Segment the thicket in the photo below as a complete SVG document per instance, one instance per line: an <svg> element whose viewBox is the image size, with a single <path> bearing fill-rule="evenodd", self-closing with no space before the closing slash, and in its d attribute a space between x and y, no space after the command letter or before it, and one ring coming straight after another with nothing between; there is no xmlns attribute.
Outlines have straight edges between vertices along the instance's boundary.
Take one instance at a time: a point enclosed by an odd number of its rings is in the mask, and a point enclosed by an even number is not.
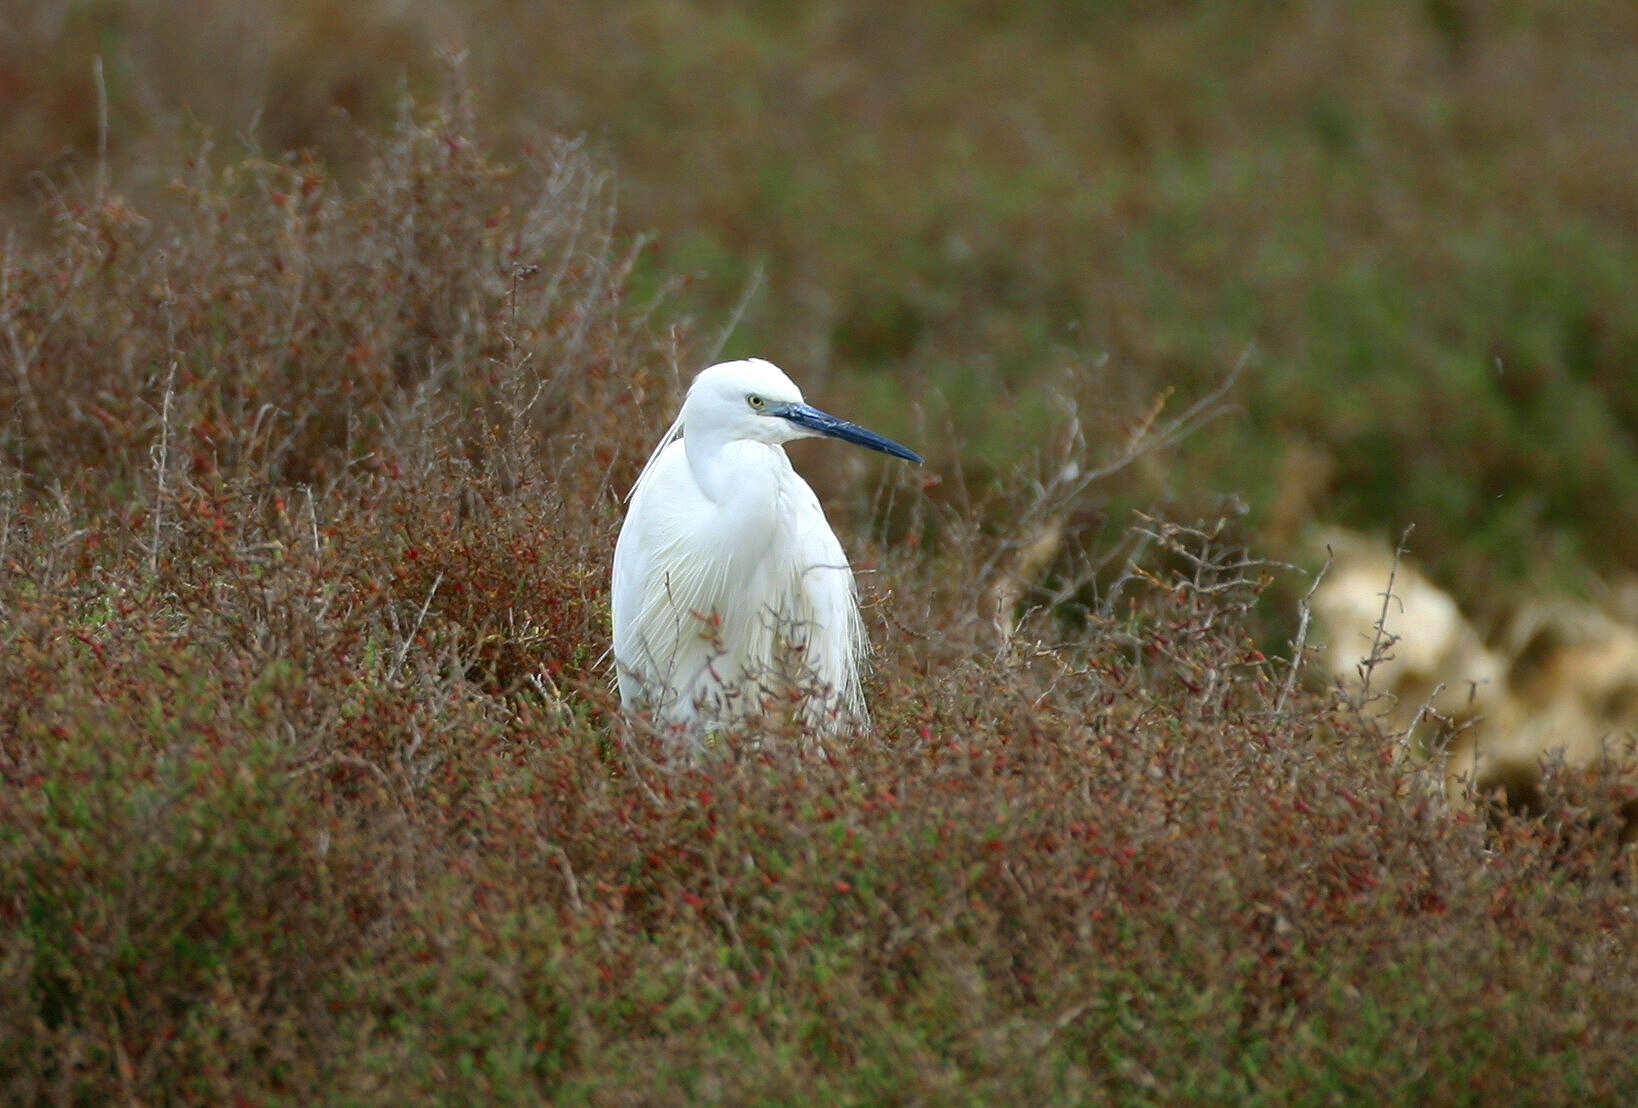
<svg viewBox="0 0 1638 1108"><path fill-rule="evenodd" d="M12 1102L1104 1102L1622 1102L1636 1092L1634 926L1609 795L1555 785L1538 819L1489 822L1440 798L1434 781L1336 695L1308 691L1249 641L1244 616L1273 571L1228 542L1219 525L1139 520L1111 547L1083 552L1069 619L1006 579L1107 457L1066 431L1032 471L970 501L897 468L848 470L835 452L806 452L861 573L874 656L871 732L819 739L772 720L683 755L616 709L607 684L606 573L624 492L707 345L629 289L637 253L614 233L610 182L579 147L551 142L513 163L488 158L458 100L419 120L407 111L354 191L309 158L202 154L178 170L167 201L140 208L87 183L42 208L43 234L7 237L0 280L0 1087Z"/></svg>

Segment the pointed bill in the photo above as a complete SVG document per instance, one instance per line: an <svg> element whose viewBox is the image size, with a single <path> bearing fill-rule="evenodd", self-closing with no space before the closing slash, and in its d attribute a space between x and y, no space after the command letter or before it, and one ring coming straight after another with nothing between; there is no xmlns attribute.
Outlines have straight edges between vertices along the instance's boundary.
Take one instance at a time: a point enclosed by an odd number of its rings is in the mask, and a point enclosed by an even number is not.
<svg viewBox="0 0 1638 1108"><path fill-rule="evenodd" d="M919 454L881 435L848 421L838 418L806 404L785 404L771 413L816 434L835 438L919 464L924 461Z"/></svg>

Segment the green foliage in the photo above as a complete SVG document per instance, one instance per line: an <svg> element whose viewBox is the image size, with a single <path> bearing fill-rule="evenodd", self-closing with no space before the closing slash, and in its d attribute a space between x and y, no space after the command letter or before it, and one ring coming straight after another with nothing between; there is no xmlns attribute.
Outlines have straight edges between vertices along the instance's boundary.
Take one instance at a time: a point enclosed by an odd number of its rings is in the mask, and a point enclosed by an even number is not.
<svg viewBox="0 0 1638 1108"><path fill-rule="evenodd" d="M176 119L203 118L222 134L256 133L274 148L313 146L350 181L367 171L356 128L390 121L400 87L432 87L441 47L464 49L479 118L509 151L537 143L542 126L585 131L614 153L627 223L660 231L636 272L642 301L664 286L733 354L773 353L799 376L860 398L859 416L891 431L905 394L947 409L950 435L928 445L946 475L959 457L979 479L1028 459L1060 372L1069 367L1122 419L1173 387L1196 396L1252 349L1252 370L1235 396L1251 417L1194 438L1173 484L1134 470L1109 486L1123 504L1173 499L1185 514L1204 514L1224 487L1247 498L1259 526L1284 495L1282 461L1293 439L1331 455L1330 479L1307 493L1324 520L1395 535L1415 522L1420 561L1475 608L1491 604L1513 583L1637 571L1638 432L1628 379L1638 345L1633 190L1638 134L1614 89L1632 85L1635 25L1627 5L1602 0L1567 11L1551 2L1168 5L938 3L884 11L875 3L719 5L499 3L426 11L370 0L341 6L288 0L253 13L211 3L192 7L186 23L127 4L25 5L0 63L16 92L0 165L15 194L69 145L85 178L98 138L92 52L102 55L113 175L148 193L169 183ZM390 344L364 299L337 341ZM891 402L872 381L886 368L898 383Z"/></svg>

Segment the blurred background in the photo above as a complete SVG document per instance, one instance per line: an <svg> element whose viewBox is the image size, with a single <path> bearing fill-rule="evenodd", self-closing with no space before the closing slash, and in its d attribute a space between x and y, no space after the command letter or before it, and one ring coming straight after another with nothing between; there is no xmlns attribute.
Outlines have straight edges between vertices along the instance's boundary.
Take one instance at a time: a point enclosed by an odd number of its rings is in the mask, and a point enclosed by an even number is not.
<svg viewBox="0 0 1638 1108"><path fill-rule="evenodd" d="M858 2L537 2L8 0L0 14L0 198L7 235L34 235L49 226L49 198L87 188L100 173L133 204L159 204L184 158L210 142L223 160L308 148L347 179L409 95L433 98L459 55L478 125L499 153L521 155L550 134L580 135L614 178L625 231L653 236L635 294L666 292L676 316L693 320L701 353L768 355L824 402L928 452L935 466L959 457L970 478L1030 463L1078 399L1082 433L1118 449L1158 400L1177 413L1243 364L1224 413L1166 458L1108 484L1103 519L1121 519L1123 503L1206 515L1238 496L1251 541L1278 556L1316 519L1390 538L1415 523L1412 549L1433 578L1480 620L1515 589L1608 593L1638 567L1638 6L1613 0L1395 0L1110 4L1095 0L947 0L906 6Z"/></svg>

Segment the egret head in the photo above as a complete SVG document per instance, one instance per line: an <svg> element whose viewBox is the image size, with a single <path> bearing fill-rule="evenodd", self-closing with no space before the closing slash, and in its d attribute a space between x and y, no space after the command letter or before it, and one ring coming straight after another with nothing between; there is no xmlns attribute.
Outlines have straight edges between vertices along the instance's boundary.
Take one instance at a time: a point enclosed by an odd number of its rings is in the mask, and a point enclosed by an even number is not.
<svg viewBox="0 0 1638 1108"><path fill-rule="evenodd" d="M778 367L760 358L717 364L702 371L691 384L682 411L683 434L716 434L727 440L746 440L777 444L799 438L829 436L918 463L923 459L913 451L878 434L807 405L800 390Z"/></svg>

